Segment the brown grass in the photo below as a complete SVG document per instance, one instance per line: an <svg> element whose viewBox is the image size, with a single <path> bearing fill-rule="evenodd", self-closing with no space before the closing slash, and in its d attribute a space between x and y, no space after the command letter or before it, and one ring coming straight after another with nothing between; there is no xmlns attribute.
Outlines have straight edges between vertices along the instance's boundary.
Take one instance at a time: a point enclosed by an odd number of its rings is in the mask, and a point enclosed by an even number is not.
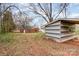
<svg viewBox="0 0 79 59"><path fill-rule="evenodd" d="M73 41L69 41L64 43L56 43L55 41L48 39L46 39L42 33L11 33L13 34L13 38L11 39L14 39L13 42L5 43L6 44L0 43L0 55L14 55L18 56L18 55L22 56L26 56L31 55L36 56L41 55L39 56L44 55L42 56L46 55L48 56L51 55L61 55L59 56L64 55L79 55L79 45L75 45L71 43L69 43Z"/></svg>

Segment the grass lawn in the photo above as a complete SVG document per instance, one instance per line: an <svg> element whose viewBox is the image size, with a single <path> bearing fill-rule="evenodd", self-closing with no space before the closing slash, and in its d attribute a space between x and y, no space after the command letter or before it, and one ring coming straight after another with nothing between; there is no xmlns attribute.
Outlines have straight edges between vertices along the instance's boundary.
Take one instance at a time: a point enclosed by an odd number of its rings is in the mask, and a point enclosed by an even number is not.
<svg viewBox="0 0 79 59"><path fill-rule="evenodd" d="M8 43L9 43L14 40L11 38L13 38L13 34L11 33L7 33L3 34L4 33L0 34L0 43L5 43L3 44Z"/></svg>
<svg viewBox="0 0 79 59"><path fill-rule="evenodd" d="M60 43L56 43L55 41L48 39L46 39L43 33L39 32L37 33L12 33L4 34L0 35L0 55L17 55L15 56L19 55L22 56L27 55L25 56L30 55L44 55L42 56L47 55L79 55L79 45L75 45L70 43L71 41L70 42Z"/></svg>

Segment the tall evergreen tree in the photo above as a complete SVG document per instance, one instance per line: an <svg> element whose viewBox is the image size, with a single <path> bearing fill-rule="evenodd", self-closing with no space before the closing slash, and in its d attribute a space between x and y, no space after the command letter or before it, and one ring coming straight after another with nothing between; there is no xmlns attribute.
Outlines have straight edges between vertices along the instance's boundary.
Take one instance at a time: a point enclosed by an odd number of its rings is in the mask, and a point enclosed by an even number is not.
<svg viewBox="0 0 79 59"><path fill-rule="evenodd" d="M2 23L1 32L4 32L2 33L6 32L10 32L15 29L15 25L13 21L12 14L12 12L10 11L6 11L3 16Z"/></svg>

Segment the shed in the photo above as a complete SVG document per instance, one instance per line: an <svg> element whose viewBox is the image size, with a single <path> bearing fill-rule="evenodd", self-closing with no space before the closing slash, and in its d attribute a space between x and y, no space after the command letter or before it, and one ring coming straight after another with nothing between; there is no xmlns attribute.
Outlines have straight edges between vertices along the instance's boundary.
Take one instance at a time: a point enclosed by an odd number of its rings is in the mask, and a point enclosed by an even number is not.
<svg viewBox="0 0 79 59"><path fill-rule="evenodd" d="M68 19L61 18L63 19L54 20L54 21L49 23L45 25L45 35L50 38L56 41L57 42L62 42L72 39L76 37L75 33L74 29L75 31L75 24L79 24L79 19L75 18L66 18Z"/></svg>

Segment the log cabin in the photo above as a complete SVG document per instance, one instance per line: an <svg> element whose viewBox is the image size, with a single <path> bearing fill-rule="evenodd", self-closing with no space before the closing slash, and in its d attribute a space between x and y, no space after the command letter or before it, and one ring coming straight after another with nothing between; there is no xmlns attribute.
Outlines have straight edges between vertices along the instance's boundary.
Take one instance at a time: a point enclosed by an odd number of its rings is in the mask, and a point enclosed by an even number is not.
<svg viewBox="0 0 79 59"><path fill-rule="evenodd" d="M72 39L77 37L75 34L75 24L79 24L79 19L75 18L66 18L68 19L60 18L62 19L58 19L51 22L45 25L44 24L45 33L46 37L51 38L51 39L56 41L57 42L64 42Z"/></svg>

